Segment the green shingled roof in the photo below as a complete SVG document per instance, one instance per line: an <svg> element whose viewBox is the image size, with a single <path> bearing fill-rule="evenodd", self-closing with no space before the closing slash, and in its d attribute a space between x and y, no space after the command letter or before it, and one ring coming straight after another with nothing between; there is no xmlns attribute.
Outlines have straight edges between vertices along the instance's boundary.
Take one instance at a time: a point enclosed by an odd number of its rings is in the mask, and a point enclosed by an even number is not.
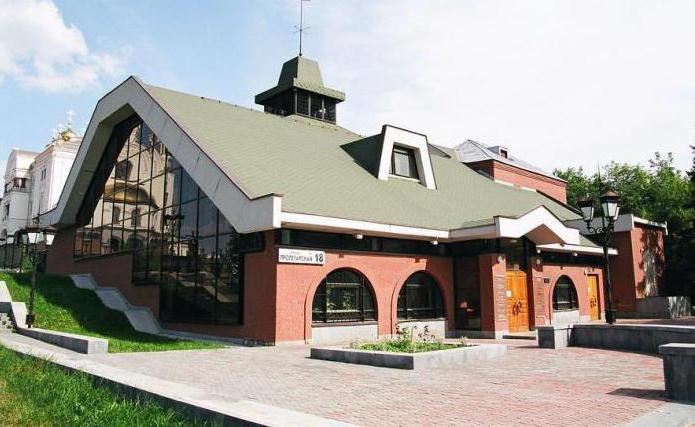
<svg viewBox="0 0 695 427"><path fill-rule="evenodd" d="M323 82L320 70L317 62L306 58L302 56L297 56L283 64L278 84L274 87L255 96L255 102L259 104L272 97L289 89L296 88L300 88L332 98L341 101L345 101L345 94L340 91L326 87Z"/></svg>
<svg viewBox="0 0 695 427"><path fill-rule="evenodd" d="M296 116L283 117L157 87L145 85L146 89L190 136L250 198L254 198L273 193L282 195L282 211L312 214L389 224L446 230L491 224L495 215L516 217L544 205L561 220L578 219L578 215L567 207L539 193L496 183L446 155L447 150L432 152L431 157L437 187L434 191L416 182L395 178L384 181L375 177L381 146L379 135L364 137L335 125Z"/></svg>

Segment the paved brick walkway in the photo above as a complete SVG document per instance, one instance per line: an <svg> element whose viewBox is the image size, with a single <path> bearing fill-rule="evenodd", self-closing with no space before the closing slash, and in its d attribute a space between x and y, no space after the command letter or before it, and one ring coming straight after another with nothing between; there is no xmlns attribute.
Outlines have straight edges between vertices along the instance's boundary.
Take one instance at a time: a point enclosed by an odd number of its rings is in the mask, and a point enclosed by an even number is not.
<svg viewBox="0 0 695 427"><path fill-rule="evenodd" d="M507 355L499 359L477 363L460 369L435 369L423 371L409 371L361 366L308 359L308 347L243 348L239 347L217 350L105 355L91 356L94 361L167 380L193 385L228 400L249 400L324 417L365 425L421 425L425 424L454 425L622 425L665 404L661 358L646 355L580 348L546 350L537 348L534 341L506 341L510 347Z"/></svg>

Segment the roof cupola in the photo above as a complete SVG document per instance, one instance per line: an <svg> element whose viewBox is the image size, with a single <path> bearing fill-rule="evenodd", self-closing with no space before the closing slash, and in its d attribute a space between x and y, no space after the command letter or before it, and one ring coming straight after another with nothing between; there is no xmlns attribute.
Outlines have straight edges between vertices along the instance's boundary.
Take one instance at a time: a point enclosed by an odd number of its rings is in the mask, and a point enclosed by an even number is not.
<svg viewBox="0 0 695 427"><path fill-rule="evenodd" d="M326 87L323 82L318 63L300 55L284 63L276 86L255 96L255 103L264 106L264 112L285 116L296 114L336 124L336 104L345 100L345 94L340 91Z"/></svg>

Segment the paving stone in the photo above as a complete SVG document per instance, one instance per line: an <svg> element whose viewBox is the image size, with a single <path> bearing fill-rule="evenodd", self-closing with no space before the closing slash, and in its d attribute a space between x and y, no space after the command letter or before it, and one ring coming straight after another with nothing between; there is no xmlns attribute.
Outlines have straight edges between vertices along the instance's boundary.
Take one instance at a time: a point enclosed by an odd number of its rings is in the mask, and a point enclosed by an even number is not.
<svg viewBox="0 0 695 427"><path fill-rule="evenodd" d="M586 348L542 349L523 341L507 340L509 348L506 356L454 369L428 369L420 371L406 371L308 359L309 349L304 346L259 348L236 347L220 350L186 351L157 353L117 354L89 356L101 363L196 387L231 400L247 400L319 416L362 425L421 425L425 424L508 425L613 425L626 423L666 405L661 359L657 356Z"/></svg>

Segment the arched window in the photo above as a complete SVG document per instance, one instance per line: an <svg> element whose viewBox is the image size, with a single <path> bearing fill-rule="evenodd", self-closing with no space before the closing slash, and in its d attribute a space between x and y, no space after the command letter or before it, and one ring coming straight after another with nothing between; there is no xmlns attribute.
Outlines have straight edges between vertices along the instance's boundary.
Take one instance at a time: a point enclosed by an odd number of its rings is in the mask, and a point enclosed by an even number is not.
<svg viewBox="0 0 695 427"><path fill-rule="evenodd" d="M376 319L376 313L373 296L367 279L359 273L349 270L341 269L330 272L317 288L312 305L312 320L316 323L359 322Z"/></svg>
<svg viewBox="0 0 695 427"><path fill-rule="evenodd" d="M440 318L444 317L444 308L443 299L439 287L434 279L429 275L423 272L418 272L411 275L404 283L399 294L397 311L399 319L427 319Z"/></svg>
<svg viewBox="0 0 695 427"><path fill-rule="evenodd" d="M553 291L553 307L554 311L559 311L578 310L578 302L577 293L574 285L570 278L566 276L562 276L558 280Z"/></svg>

